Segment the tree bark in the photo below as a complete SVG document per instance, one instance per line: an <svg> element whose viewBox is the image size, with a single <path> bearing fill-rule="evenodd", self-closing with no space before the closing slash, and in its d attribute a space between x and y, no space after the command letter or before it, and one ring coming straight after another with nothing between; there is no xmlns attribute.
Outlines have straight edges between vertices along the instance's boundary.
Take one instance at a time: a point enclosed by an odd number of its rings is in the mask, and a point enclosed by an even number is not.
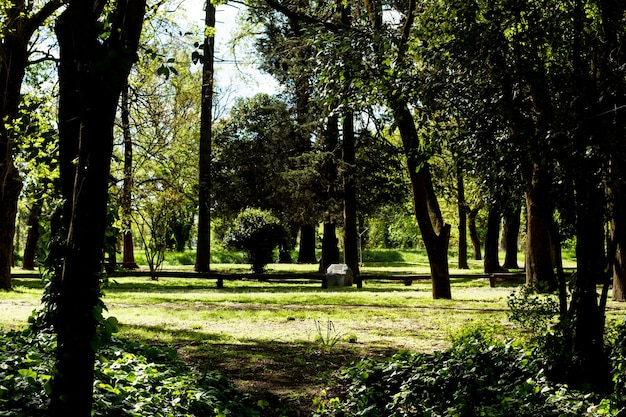
<svg viewBox="0 0 626 417"><path fill-rule="evenodd" d="M551 232L553 228L552 209L550 204L549 185L551 181L549 175L545 169L535 164L533 170L531 185L526 192L527 222L525 265L526 271L526 284L540 290L554 291L559 287L554 270L553 257L553 246Z"/></svg>
<svg viewBox="0 0 626 417"><path fill-rule="evenodd" d="M212 120L213 93L214 75L214 59L215 41L213 36L206 35L204 39L202 81L202 90L200 132L199 190L198 237L196 255L195 270L199 272L208 272L210 268L210 238L211 216L210 210L211 206L211 176ZM215 28L216 18L215 5L209 0L205 4L206 9L205 20L205 27ZM222 286L220 281L217 286Z"/></svg>
<svg viewBox="0 0 626 417"><path fill-rule="evenodd" d="M122 194L122 205L121 209L122 219L122 229L123 249L122 268L127 269L134 269L138 268L134 255L134 245L132 231L132 200L133 178L133 146L130 126L129 91L128 83L122 91L120 107L121 118L124 146L124 164L123 168L124 174Z"/></svg>
<svg viewBox="0 0 626 417"><path fill-rule="evenodd" d="M606 131L605 136L612 149L610 153L611 160L610 165L611 172L609 186L611 213L611 239L613 243L614 251L612 255L613 275L612 298L618 301L626 301L626 229L626 184L624 177L626 160L626 147L623 140L626 124L623 115L616 109L623 109L626 105L626 85L623 79L623 69L626 64L626 54L622 46L623 29L620 29L621 21L626 9L626 5L621 0L603 0L599 2L602 18L602 29L606 40L602 43L600 65L601 77L601 90L613 92L603 98L604 108L600 113L605 115L602 120Z"/></svg>
<svg viewBox="0 0 626 417"><path fill-rule="evenodd" d="M601 134L597 123L590 115L596 115L598 110L596 103L597 92L592 90L595 84L591 78L591 69L584 59L583 34L585 15L583 1L577 0L574 5L573 18L574 35L572 57L575 94L574 109L578 124L572 138L578 163L574 175L575 196L577 273L573 288L569 313L573 332L571 380L575 384L589 384L598 390L606 389L611 385L608 360L604 348L604 300L599 300L597 294L597 285L603 274L603 265L598 262L597 255L598 247L603 248L604 240L599 226L604 224L605 197L597 175L601 163L594 154L589 154L588 149Z"/></svg>
<svg viewBox="0 0 626 417"><path fill-rule="evenodd" d="M521 207L518 206L513 209L509 210L504 214L503 223L503 228L502 241L505 252L505 258L503 268L508 269L519 269L517 257L518 253L518 245L519 231L521 223L520 219L521 213Z"/></svg>
<svg viewBox="0 0 626 417"><path fill-rule="evenodd" d="M316 263L318 262L315 251L316 243L316 234L314 225L304 225L300 227L300 239L299 246L298 263Z"/></svg>
<svg viewBox="0 0 626 417"><path fill-rule="evenodd" d="M100 287L108 194L108 182L113 144L113 127L118 101L136 55L145 9L145 0L128 0L115 3L116 11L109 37L104 40L100 38L100 14L105 4L84 0L72 0L57 21L56 31L60 49L59 80L60 89L59 110L59 143L62 189L66 200L64 221L68 231L62 257L62 270L58 279L57 313L55 327L57 335L56 368L52 386L50 412L52 416L90 417L92 408L95 352L97 346L96 329L101 318Z"/></svg>
<svg viewBox="0 0 626 417"><path fill-rule="evenodd" d="M470 239L473 246L474 260L482 260L481 244L480 239L478 235L476 224L476 218L479 212L479 208L474 208L469 211L468 216L469 229Z"/></svg>
<svg viewBox="0 0 626 417"><path fill-rule="evenodd" d="M41 206L38 204L33 204L30 210L27 225L28 229L26 243L24 248L22 268L26 270L34 270L35 268L34 262L36 253L36 250L40 235L39 218L41 211Z"/></svg>
<svg viewBox="0 0 626 417"><path fill-rule="evenodd" d="M495 208L491 207L488 212L487 230L486 234L485 243L484 272L487 273L502 272L503 270L499 262L499 233L501 221L500 211Z"/></svg>
<svg viewBox="0 0 626 417"><path fill-rule="evenodd" d="M415 214L426 249L430 265L432 281L432 292L433 298L451 298L451 292L448 262L448 249L450 233L450 225L444 222L434 190L429 166L419 153L419 141L414 121L406 103L392 95L390 106L399 129L407 162L407 166L411 183Z"/></svg>
<svg viewBox="0 0 626 417"><path fill-rule="evenodd" d="M336 234L336 225L328 216L324 223L324 232L322 240L322 255L321 255L319 272L325 273L327 269L330 265L339 263L339 255L338 240Z"/></svg>
<svg viewBox="0 0 626 417"><path fill-rule="evenodd" d="M458 269L469 269L467 254L467 208L465 200L465 193L463 173L462 169L459 165L457 173L458 212L459 220L459 224L458 228L459 232L458 243Z"/></svg>
<svg viewBox="0 0 626 417"><path fill-rule="evenodd" d="M344 115L343 126L342 156L343 162L342 178L343 182L343 217L344 221L343 234L344 262L352 271L358 287L362 286L359 276L358 247L357 216L357 208L356 187L354 179L355 163L356 165L354 126L353 113L350 111Z"/></svg>
<svg viewBox="0 0 626 417"><path fill-rule="evenodd" d="M611 192L612 207L611 214L611 239L614 247L612 291L612 299L615 301L626 301L626 232L624 229L626 226L624 219L626 219L626 191L624 182L620 179L618 175L614 172L615 177L610 188Z"/></svg>

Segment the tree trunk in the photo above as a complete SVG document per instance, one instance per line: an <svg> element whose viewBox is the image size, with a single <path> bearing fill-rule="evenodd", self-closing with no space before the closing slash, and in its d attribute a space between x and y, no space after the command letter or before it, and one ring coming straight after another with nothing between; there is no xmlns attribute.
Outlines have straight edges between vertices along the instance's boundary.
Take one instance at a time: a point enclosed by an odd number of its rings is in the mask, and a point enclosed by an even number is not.
<svg viewBox="0 0 626 417"><path fill-rule="evenodd" d="M608 360L604 348L604 299L598 300L597 285L603 274L603 265L597 261L598 248L603 250L604 240L601 232L604 223L605 199L601 179L597 174L602 163L593 153L589 154L588 150L602 134L594 115L599 114L596 105L597 92L592 90L594 83L589 74L593 71L584 60L583 35L585 12L583 2L579 0L574 3L573 20L574 34L572 60L576 98L574 105L576 119L579 123L574 132L573 141L575 152L578 162L576 169L573 173L575 190L577 274L573 287L569 313L573 331L572 362L571 379L574 384L587 384L600 391L611 386Z"/></svg>
<svg viewBox="0 0 626 417"><path fill-rule="evenodd" d="M35 258L37 245L40 237L39 218L42 207L38 204L33 204L30 210L28 220L27 227L28 229L26 243L24 249L22 268L26 270L34 270L35 268L34 262Z"/></svg>
<svg viewBox="0 0 626 417"><path fill-rule="evenodd" d="M458 269L469 269L467 257L467 209L465 199L464 181L462 168L459 165L457 174L458 212L459 220L458 255Z"/></svg>
<svg viewBox="0 0 626 417"><path fill-rule="evenodd" d="M521 207L516 205L515 209L507 211L504 215L502 241L505 252L505 260L503 266L506 269L519 269L517 257L518 253L518 241L520 225Z"/></svg>
<svg viewBox="0 0 626 417"><path fill-rule="evenodd" d="M439 205L435 195L428 163L419 154L419 141L414 121L406 103L399 99L394 95L391 99L391 107L402 138L412 189L414 209L417 220L426 249L430 265L432 280L432 292L433 298L451 298L451 293L448 263L448 248L450 233L450 225L443 221Z"/></svg>
<svg viewBox="0 0 626 417"><path fill-rule="evenodd" d="M545 169L535 164L533 171L533 178L530 186L526 193L527 218L526 257L525 265L526 271L526 284L540 290L555 291L558 286L553 264L552 223L552 211L548 189L550 182L549 175Z"/></svg>
<svg viewBox="0 0 626 417"><path fill-rule="evenodd" d="M615 301L626 301L626 232L624 229L626 226L626 203L625 186L622 180L617 178L613 182L611 189L611 196L613 200L612 208L611 231L611 239L615 248L614 253L613 264L612 299Z"/></svg>
<svg viewBox="0 0 626 417"><path fill-rule="evenodd" d="M300 239L299 246L298 263L316 263L318 262L315 251L316 243L316 234L314 225L303 225L300 229Z"/></svg>
<svg viewBox="0 0 626 417"><path fill-rule="evenodd" d="M476 218L479 212L479 208L474 208L469 211L468 216L469 229L470 239L473 246L474 260L482 260L481 244L480 239L478 235L476 224Z"/></svg>
<svg viewBox="0 0 626 417"><path fill-rule="evenodd" d="M129 87L127 83L122 92L120 105L121 109L121 118L124 146L124 176L122 194L122 205L121 209L122 219L122 229L123 249L122 268L127 269L134 269L138 268L134 255L134 245L132 231L132 200L133 178L133 147L131 133L129 112Z"/></svg>
<svg viewBox="0 0 626 417"><path fill-rule="evenodd" d="M343 234L344 262L352 271L358 287L362 286L359 276L358 247L357 216L357 210L356 187L354 180L355 162L356 164L355 153L354 121L352 112L347 112L344 117L343 126L342 157L343 167L342 173L343 185L343 215L344 221ZM346 285L351 285L351 283L346 283Z"/></svg>
<svg viewBox="0 0 626 417"><path fill-rule="evenodd" d="M11 275L11 269L13 258L13 244L15 232L15 224L17 212L17 204L22 185L21 181L12 161L5 159L4 162L8 167L8 172L5 171L0 174L5 176L3 186L0 192L0 290L9 290L12 288ZM6 153L0 151L0 154L5 155Z"/></svg>
<svg viewBox="0 0 626 417"><path fill-rule="evenodd" d="M572 357L574 358L571 371L573 382L577 384L590 384L599 390L607 389L610 382L608 362L604 349L604 326L605 318L603 304L598 300L597 285L603 274L603 267L597 262L596 254L599 243L603 243L603 239L598 242L597 223L602 223L604 208L603 203L604 199L601 190L590 180L591 174L587 174L588 179L582 178L586 175L582 173L576 184L577 198L577 243L576 247L577 263L576 279L572 293L572 298L569 315L572 319L574 332ZM580 171L589 172L597 172L585 170L584 165Z"/></svg>
<svg viewBox="0 0 626 417"><path fill-rule="evenodd" d="M210 239L211 215L210 211L211 205L211 174L212 118L214 72L214 58L215 42L214 37L207 34L204 40L203 72L200 131L199 190L198 238L196 252L195 270L199 272L208 272L210 268ZM208 0L206 4L205 27L215 28L216 19L215 5ZM218 281L218 286L221 286L221 281Z"/></svg>
<svg viewBox="0 0 626 417"><path fill-rule="evenodd" d="M488 212L487 230L486 234L485 243L484 272L487 273L502 272L503 270L499 263L499 244L500 216L500 212L492 206Z"/></svg>
<svg viewBox="0 0 626 417"><path fill-rule="evenodd" d="M109 37L105 40L100 37L99 15L102 10L93 2L85 0L72 0L58 19L56 29L60 50L59 81L60 88L59 111L59 143L62 189L66 200L64 221L68 231L62 261L62 272L58 278L57 314L55 328L57 335L56 370L52 385L50 412L52 416L90 417L93 399L95 349L99 342L96 338L96 328L102 317L99 282L102 265L107 212L108 182L113 144L113 127L118 100L135 58L144 15L145 0L131 0L115 3L116 11Z"/></svg>
<svg viewBox="0 0 626 417"><path fill-rule="evenodd" d="M322 240L322 255L321 255L319 272L325 273L327 269L330 265L339 263L339 255L338 240L336 234L336 224L328 217L324 224L324 232Z"/></svg>
<svg viewBox="0 0 626 417"><path fill-rule="evenodd" d="M610 157L610 166L611 172L609 184L611 211L611 236L613 253L608 253L612 257L613 273L612 298L618 301L626 301L626 229L626 182L624 182L626 150L623 138L626 130L626 122L622 113L616 110L626 107L626 86L623 80L623 69L626 64L626 53L622 47L623 39L622 19L626 10L626 5L621 0L603 0L599 2L602 16L602 31L606 40L602 43L601 52L600 66L601 91L612 91L602 101L604 107L599 114L605 115L602 119L605 132L603 136L611 146Z"/></svg>

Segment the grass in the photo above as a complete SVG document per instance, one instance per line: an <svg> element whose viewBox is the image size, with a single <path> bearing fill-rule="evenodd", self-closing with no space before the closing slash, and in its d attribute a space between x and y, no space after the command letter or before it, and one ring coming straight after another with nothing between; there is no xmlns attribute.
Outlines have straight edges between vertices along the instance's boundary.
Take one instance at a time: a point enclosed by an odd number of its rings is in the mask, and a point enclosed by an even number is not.
<svg viewBox="0 0 626 417"><path fill-rule="evenodd" d="M432 300L430 281L420 280L407 287L401 282L365 281L363 288L349 287L322 289L319 282L299 282L273 283L241 280L225 282L225 288L217 289L213 280L166 278L154 281L144 278L120 278L111 282L104 299L109 311L120 323L119 335L149 344L174 347L185 360L200 367L220 370L237 383L239 387L265 401L269 398L279 399L281 408L305 409L322 390L332 389L330 372L362 358L388 356L402 350L430 352L447 348L453 335L471 326L488 326L501 337L514 336L520 331L507 320L507 299L513 288L505 285L490 288L488 280L470 276L483 271L480 261L470 261L470 271L450 269L451 273L467 273L468 277L451 279L453 300ZM15 292L0 292L0 328L18 328L26 326L29 313L39 306L43 287L38 279L14 279ZM377 251L367 255L363 272L388 273L429 273L424 253ZM314 272L318 265L271 264L269 270L273 272ZM625 316L626 305L609 302L608 319ZM248 271L247 265L225 263L212 266L217 269ZM332 322L334 332L320 339L320 330ZM181 269L170 257L168 268ZM331 346L327 338L338 336Z"/></svg>

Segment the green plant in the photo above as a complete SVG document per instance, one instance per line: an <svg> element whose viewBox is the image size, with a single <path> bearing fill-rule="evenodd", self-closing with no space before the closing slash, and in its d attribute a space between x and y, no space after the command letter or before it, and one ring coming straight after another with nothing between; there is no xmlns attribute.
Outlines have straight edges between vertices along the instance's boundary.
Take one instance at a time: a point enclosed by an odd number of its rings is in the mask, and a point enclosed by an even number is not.
<svg viewBox="0 0 626 417"><path fill-rule="evenodd" d="M333 348L342 338L342 334L336 330L334 324L331 320L327 320L325 324L318 320L315 320L315 324L317 333L316 341L320 344L324 351L330 352Z"/></svg>
<svg viewBox="0 0 626 417"><path fill-rule="evenodd" d="M233 415L240 416L258 416L258 412L249 405L246 397L239 393L233 384L218 373L209 371L198 373L184 366L170 350L145 346L119 339L112 339L109 344L99 350L95 367L93 416L102 417L133 416L176 417L181 416L196 417ZM56 344L54 334L29 331L0 333L0 416L28 417L45 416L51 385Z"/></svg>
<svg viewBox="0 0 626 417"><path fill-rule="evenodd" d="M249 260L255 273L260 273L264 272L265 266L273 261L273 251L280 244L286 241L287 237L287 232L278 219L269 212L258 209L246 209L239 214L226 235L224 239L225 244L236 249L245 251L248 255Z"/></svg>
<svg viewBox="0 0 626 417"><path fill-rule="evenodd" d="M510 310L508 319L517 324L528 333L531 339L535 341L549 329L555 325L559 314L559 306L558 301L555 296L547 294L538 294L529 286L523 286L510 294L507 302Z"/></svg>
<svg viewBox="0 0 626 417"><path fill-rule="evenodd" d="M398 417L421 416L440 416L444 417L463 416L529 416L582 416L595 406L590 397L584 393L570 390L565 386L550 383L543 374L539 365L532 355L510 342L496 342L476 331L472 331L458 337L452 347L447 351L425 354L402 352L387 360L370 360L362 361L345 370L342 377L346 390L345 400L331 399L327 405L316 403L318 416L391 416Z"/></svg>

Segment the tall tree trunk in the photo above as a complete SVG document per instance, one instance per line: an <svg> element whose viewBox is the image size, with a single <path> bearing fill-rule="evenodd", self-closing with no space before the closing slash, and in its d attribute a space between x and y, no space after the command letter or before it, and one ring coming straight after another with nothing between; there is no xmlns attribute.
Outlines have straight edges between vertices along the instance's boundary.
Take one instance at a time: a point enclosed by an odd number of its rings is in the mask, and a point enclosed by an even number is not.
<svg viewBox="0 0 626 417"><path fill-rule="evenodd" d="M128 82L122 91L120 108L124 148L124 163L123 170L124 174L122 194L122 205L121 209L122 219L122 228L123 250L122 267L125 269L133 269L138 268L134 255L134 245L132 231L132 200L133 178L133 147L130 124L129 93L129 86Z"/></svg>
<svg viewBox="0 0 626 417"><path fill-rule="evenodd" d="M501 218L499 210L493 207L490 207L488 213L487 229L485 241L484 272L488 273L500 272L504 269L500 266L499 259L499 240L500 220Z"/></svg>
<svg viewBox="0 0 626 417"><path fill-rule="evenodd" d="M527 285L542 290L555 291L558 287L553 262L553 248L551 232L553 230L552 223L552 211L549 192L550 177L545 168L535 165L533 169L533 179L529 188L526 192L526 202L527 222L525 264Z"/></svg>
<svg viewBox="0 0 626 417"><path fill-rule="evenodd" d="M299 246L298 263L316 263L318 262L315 251L316 243L316 233L314 225L302 225L300 228L300 239Z"/></svg>
<svg viewBox="0 0 626 417"><path fill-rule="evenodd" d="M105 234L110 166L113 144L113 127L118 100L135 58L145 10L145 0L129 0L115 3L116 12L108 39L101 39L99 18L105 4L84 0L71 0L57 22L56 31L60 49L59 81L60 87L59 112L59 145L62 188L66 203L64 220L68 231L62 258L63 266L58 280L57 313L55 327L57 335L56 370L52 385L50 412L52 416L90 417L92 408L96 338L96 330L102 311L99 286Z"/></svg>
<svg viewBox="0 0 626 417"><path fill-rule="evenodd" d="M354 174L356 161L355 154L355 142L353 114L350 111L345 114L343 122L342 161L344 165L342 170L343 188L343 215L344 221L343 234L344 262L352 271L358 287L362 286L359 276L358 247L357 216L357 208L356 187L354 179Z"/></svg>
<svg viewBox="0 0 626 417"><path fill-rule="evenodd" d="M302 153L310 152L312 147L311 142L312 111L310 103L311 101L311 88L308 76L297 71L293 77L295 89L296 121L297 119L296 134L296 140L299 148ZM311 224L309 219L305 219L302 225L300 223L300 236L298 258L297 263L309 263L313 264L318 262L315 250L316 248L316 227L315 223ZM289 23L290 27L295 37L299 38L306 35L298 19L294 17L289 17ZM309 59L306 48L297 49L296 56L297 61L304 61Z"/></svg>
<svg viewBox="0 0 626 417"><path fill-rule="evenodd" d="M465 200L465 193L463 172L461 166L458 166L457 177L457 187L458 201L457 199L458 208L459 224L458 228L459 232L458 243L458 269L469 269L467 254L467 208Z"/></svg>
<svg viewBox="0 0 626 417"><path fill-rule="evenodd" d="M612 296L613 300L626 301L626 229L626 181L624 180L626 159L626 146L623 139L626 133L626 121L619 109L623 109L626 105L626 85L623 68L626 64L626 53L622 45L623 39L622 19L626 10L626 6L622 0L602 0L599 2L602 18L602 30L605 37L601 50L600 69L601 91L612 91L603 98L604 108L600 113L604 115L603 122L606 131L605 136L611 147L611 178L609 185L611 208L611 238L613 242L614 252L612 261L613 267L613 277Z"/></svg>
<svg viewBox="0 0 626 417"><path fill-rule="evenodd" d="M199 193L198 238L196 252L195 270L199 272L208 272L210 268L210 234L211 216L210 212L211 182L212 115L213 97L214 71L214 58L215 42L214 37L207 34L204 39L202 89L200 132ZM205 21L205 27L215 28L216 14L215 6L210 0L204 3L206 8ZM218 281L218 286L221 286L221 281Z"/></svg>
<svg viewBox="0 0 626 417"><path fill-rule="evenodd" d="M521 214L521 208L518 204L514 209L508 210L505 214L504 212L502 241L505 252L505 258L503 266L506 269L518 269L519 267L517 258L518 252L518 241L521 222L520 218Z"/></svg>
<svg viewBox="0 0 626 417"><path fill-rule="evenodd" d="M478 235L476 223L476 218L478 214L480 208L474 208L469 211L468 216L468 225L470 237L473 247L474 260L482 260L481 244L480 239Z"/></svg>
<svg viewBox="0 0 626 417"><path fill-rule="evenodd" d="M359 276L358 247L357 216L357 203L355 177L356 166L354 120L354 115L352 110L348 108L344 111L342 125L342 168L341 174L343 185L343 218L344 222L343 229L343 251L344 262L352 271L358 287L362 286ZM351 7L351 3L341 3L341 24L348 29L352 25ZM354 63L350 61L350 57L347 53L344 57L344 67L347 69L353 67ZM343 75L344 82L348 85L352 80L351 74L347 71ZM353 282L346 282L346 285L351 285Z"/></svg>
<svg viewBox="0 0 626 417"><path fill-rule="evenodd" d="M433 298L451 298L451 292L448 262L448 249L450 234L450 225L444 222L434 190L428 162L423 160L419 154L419 142L414 121L406 103L393 95L391 106L402 140L412 188L414 210L429 260L432 280L432 292Z"/></svg>
<svg viewBox="0 0 626 417"><path fill-rule="evenodd" d="M579 123L573 135L574 149L579 162L574 174L576 223L576 244L577 266L576 280L573 285L572 296L569 312L573 333L571 380L577 384L589 384L599 391L610 386L609 366L604 347L604 300L598 300L597 285L603 274L603 266L597 259L598 247L603 248L604 240L601 233L604 222L605 198L597 174L601 163L596 156L587 152L601 134L595 121L593 127L589 121L596 119L589 116L598 114L596 104L597 91L592 91L594 85L589 64L584 62L583 34L585 11L582 0L576 0L574 6L574 36L572 58L576 99L574 105L576 119Z"/></svg>
<svg viewBox="0 0 626 417"><path fill-rule="evenodd" d="M36 203L32 205L30 210L27 225L27 234L26 243L24 249L22 268L26 270L34 270L35 268L34 262L36 253L36 250L40 235L39 218L41 211L41 205Z"/></svg>
<svg viewBox="0 0 626 417"><path fill-rule="evenodd" d="M597 286L604 274L603 267L598 263L596 254L599 244L604 244L604 239L598 237L598 226L602 225L604 210L602 190L591 180L592 174L581 173L577 182L576 189L577 201L576 242L577 270L569 313L572 319L574 335L572 356L574 360L572 372L573 383L585 384L590 383L599 390L606 389L610 383L608 363L604 348L604 329L605 319L603 302L598 299ZM580 171L591 172L597 171L587 171L583 165Z"/></svg>

